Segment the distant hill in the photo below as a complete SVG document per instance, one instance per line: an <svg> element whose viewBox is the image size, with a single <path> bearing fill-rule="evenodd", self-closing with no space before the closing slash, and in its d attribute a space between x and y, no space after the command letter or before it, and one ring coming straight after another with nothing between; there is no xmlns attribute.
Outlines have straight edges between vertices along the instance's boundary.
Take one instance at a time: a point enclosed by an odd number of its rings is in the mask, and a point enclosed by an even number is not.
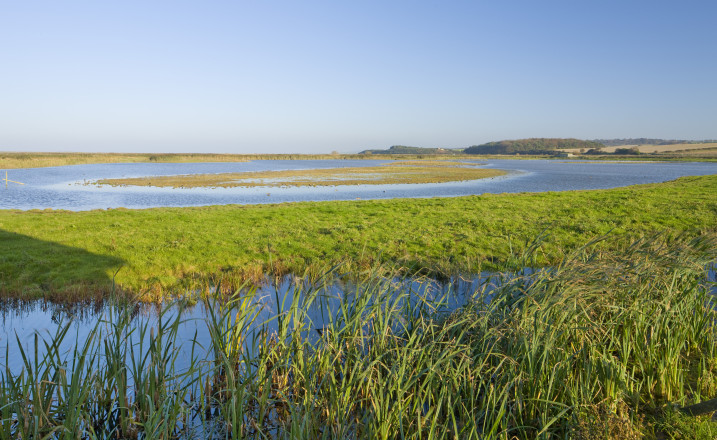
<svg viewBox="0 0 717 440"><path fill-rule="evenodd" d="M555 154L556 150L567 149L598 149L603 147L604 145L597 142L568 138L570 139L552 138L528 138L530 139L510 140L506 140L471 146L463 151L467 154Z"/></svg>
<svg viewBox="0 0 717 440"><path fill-rule="evenodd" d="M706 143L714 143L714 140L688 141L690 140L670 140L650 138L628 138L624 139L596 139L593 141L606 146L640 145L664 145L683 144Z"/></svg>
<svg viewBox="0 0 717 440"><path fill-rule="evenodd" d="M456 154L461 152L461 150L446 149L440 148L427 148L396 145L389 148L381 150L382 149L364 150L358 154Z"/></svg>

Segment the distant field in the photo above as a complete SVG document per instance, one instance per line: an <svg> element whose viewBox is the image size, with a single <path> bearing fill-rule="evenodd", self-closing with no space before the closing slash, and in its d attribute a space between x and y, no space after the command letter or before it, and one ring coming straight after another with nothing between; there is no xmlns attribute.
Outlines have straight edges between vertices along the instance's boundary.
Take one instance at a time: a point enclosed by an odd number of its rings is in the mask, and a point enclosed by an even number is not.
<svg viewBox="0 0 717 440"><path fill-rule="evenodd" d="M642 153L660 153L675 152L691 154L699 154L703 150L717 149L717 143L702 143L698 144L681 144L659 145L629 145L608 147L604 147L603 151L611 153L620 148L637 148Z"/></svg>
<svg viewBox="0 0 717 440"><path fill-rule="evenodd" d="M659 145L646 144L642 145L632 145L610 146L603 147L601 150L605 155L609 155L622 148L635 148L645 156L633 156L634 159L649 160L698 160L702 158L711 161L717 158L717 143L699 143L697 144L681 144ZM626 156L582 155L580 149L563 149L562 151L574 154L586 159L615 159L620 160Z"/></svg>
<svg viewBox="0 0 717 440"><path fill-rule="evenodd" d="M717 158L717 143L710 144L701 144L706 147L698 149L693 149L679 150L675 152L678 154L688 156L712 157Z"/></svg>

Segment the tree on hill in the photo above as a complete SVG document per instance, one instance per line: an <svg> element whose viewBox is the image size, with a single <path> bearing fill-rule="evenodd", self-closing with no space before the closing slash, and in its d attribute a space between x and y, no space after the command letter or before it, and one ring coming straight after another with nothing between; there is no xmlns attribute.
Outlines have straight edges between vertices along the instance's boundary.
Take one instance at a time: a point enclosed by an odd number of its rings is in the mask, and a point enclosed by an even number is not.
<svg viewBox="0 0 717 440"><path fill-rule="evenodd" d="M631 148L616 148L613 154L618 155L637 155L641 154L638 148L633 147Z"/></svg>
<svg viewBox="0 0 717 440"><path fill-rule="evenodd" d="M600 148L593 148L588 150L583 154L590 155L598 155L605 154L605 152Z"/></svg>

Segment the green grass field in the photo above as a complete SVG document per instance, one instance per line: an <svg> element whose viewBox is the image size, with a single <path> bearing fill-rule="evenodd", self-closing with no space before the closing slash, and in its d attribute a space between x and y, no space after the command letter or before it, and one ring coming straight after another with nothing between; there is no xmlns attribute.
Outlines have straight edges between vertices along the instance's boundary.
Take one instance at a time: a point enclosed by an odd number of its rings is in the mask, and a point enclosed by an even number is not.
<svg viewBox="0 0 717 440"><path fill-rule="evenodd" d="M378 265L440 275L471 273L520 264L516 259L527 243L546 233L535 264L550 265L590 239L608 233L628 240L660 230L673 235L715 234L717 230L717 176L681 178L675 181L609 190L492 195L450 198L304 203L252 206L224 206L78 212L48 211L0 211L0 288L4 296L76 299L110 292L113 283L148 300L190 289L201 289L221 283L228 288L246 280L259 280L266 274L316 274L336 265L339 272L356 274Z"/></svg>

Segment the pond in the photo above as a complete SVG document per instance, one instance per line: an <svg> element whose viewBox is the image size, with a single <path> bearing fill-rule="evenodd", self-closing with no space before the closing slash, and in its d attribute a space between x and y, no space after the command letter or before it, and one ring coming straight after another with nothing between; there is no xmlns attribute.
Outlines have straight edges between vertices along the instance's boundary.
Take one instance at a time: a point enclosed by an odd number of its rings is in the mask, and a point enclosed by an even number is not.
<svg viewBox="0 0 717 440"><path fill-rule="evenodd" d="M508 171L507 175L480 180L434 184L406 184L309 187L198 188L112 187L91 184L99 179L204 173L310 169L373 166L388 161L366 160L307 160L255 161L239 163L182 163L100 164L9 170L9 179L25 183L21 185L11 184L0 189L0 209L62 209L75 211L124 207L134 209L162 207L202 206L228 204L256 204L311 201L465 196L487 193L506 193L606 189L637 184L662 182L684 176L717 174L717 163L682 162L656 163L634 162L587 162L564 160L497 160L473 161L486 167Z"/></svg>

